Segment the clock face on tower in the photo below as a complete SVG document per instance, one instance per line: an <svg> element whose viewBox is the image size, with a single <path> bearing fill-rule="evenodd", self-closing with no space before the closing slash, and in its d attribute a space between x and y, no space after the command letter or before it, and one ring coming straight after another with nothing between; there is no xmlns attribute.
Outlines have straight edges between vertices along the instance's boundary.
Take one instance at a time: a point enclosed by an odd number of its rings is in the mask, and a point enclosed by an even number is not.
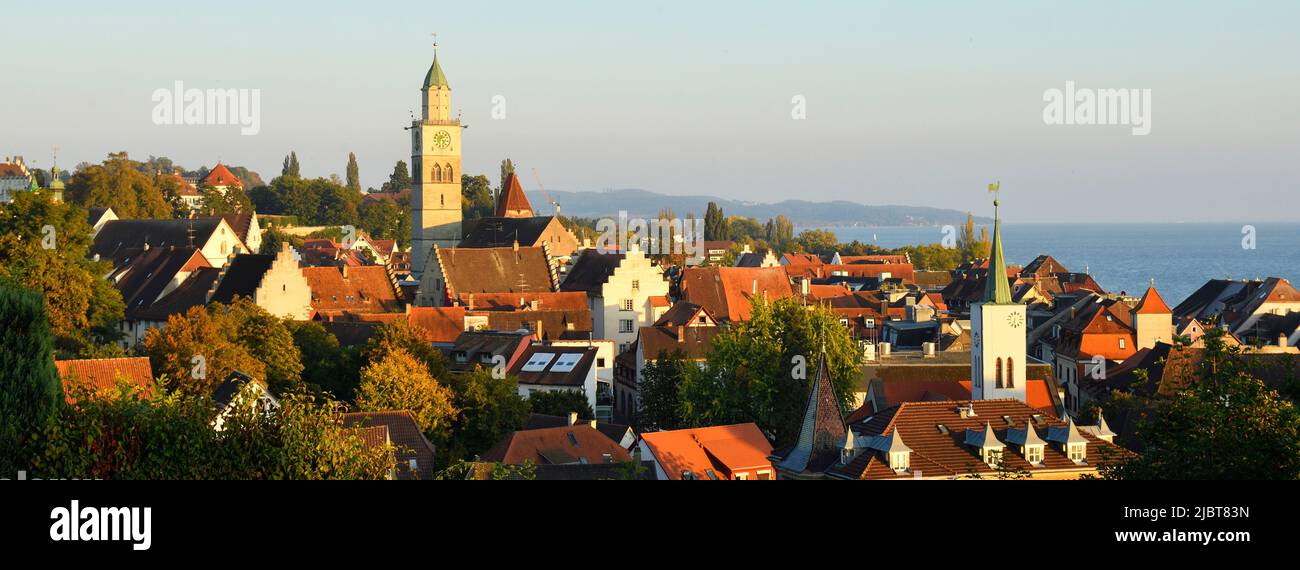
<svg viewBox="0 0 1300 570"><path fill-rule="evenodd" d="M1012 313L1008 315L1007 320L1008 324L1013 328L1017 328L1021 327L1024 323L1024 315L1020 313Z"/></svg>
<svg viewBox="0 0 1300 570"><path fill-rule="evenodd" d="M433 143L435 148L445 150L451 145L451 136L445 131L439 131L433 135Z"/></svg>

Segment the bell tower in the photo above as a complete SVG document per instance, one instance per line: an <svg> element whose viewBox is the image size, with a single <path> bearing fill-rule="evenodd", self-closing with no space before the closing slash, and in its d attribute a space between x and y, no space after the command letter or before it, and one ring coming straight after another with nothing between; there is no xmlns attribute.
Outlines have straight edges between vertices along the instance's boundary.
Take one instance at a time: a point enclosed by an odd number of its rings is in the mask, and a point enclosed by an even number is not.
<svg viewBox="0 0 1300 570"><path fill-rule="evenodd" d="M971 353L972 399L1015 399L1026 402L1025 381L1027 324L1026 305L1012 301L1002 249L998 211L999 203L995 196L995 222L985 290L982 300L971 305L972 348ZM990 191L996 194L1001 184L990 184Z"/></svg>
<svg viewBox="0 0 1300 570"><path fill-rule="evenodd" d="M417 277L422 274L430 251L434 245L441 247L455 247L462 237L461 230L462 215L461 200L461 123L451 116L451 88L437 58L437 44L435 40L433 61L426 75L422 88L422 116L410 126L412 141L412 274Z"/></svg>

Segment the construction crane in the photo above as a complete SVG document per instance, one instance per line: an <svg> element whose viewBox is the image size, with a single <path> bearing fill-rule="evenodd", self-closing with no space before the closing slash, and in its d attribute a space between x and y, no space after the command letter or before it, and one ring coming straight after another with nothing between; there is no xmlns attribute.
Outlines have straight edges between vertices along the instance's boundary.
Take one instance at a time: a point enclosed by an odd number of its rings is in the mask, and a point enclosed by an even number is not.
<svg viewBox="0 0 1300 570"><path fill-rule="evenodd" d="M554 206L556 218L560 216L560 204L552 199L548 192L545 189L535 168L532 169L534 177L539 189L543 195L544 199L549 203Z"/></svg>

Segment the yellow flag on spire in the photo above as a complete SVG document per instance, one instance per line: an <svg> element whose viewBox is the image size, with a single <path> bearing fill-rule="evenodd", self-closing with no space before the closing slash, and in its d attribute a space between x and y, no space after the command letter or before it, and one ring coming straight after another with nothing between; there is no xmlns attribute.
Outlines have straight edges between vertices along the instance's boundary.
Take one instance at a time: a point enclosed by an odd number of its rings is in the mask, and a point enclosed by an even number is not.
<svg viewBox="0 0 1300 570"><path fill-rule="evenodd" d="M995 193L999 191L1000 187L1000 181L993 183L988 184L988 191L991 193Z"/></svg>

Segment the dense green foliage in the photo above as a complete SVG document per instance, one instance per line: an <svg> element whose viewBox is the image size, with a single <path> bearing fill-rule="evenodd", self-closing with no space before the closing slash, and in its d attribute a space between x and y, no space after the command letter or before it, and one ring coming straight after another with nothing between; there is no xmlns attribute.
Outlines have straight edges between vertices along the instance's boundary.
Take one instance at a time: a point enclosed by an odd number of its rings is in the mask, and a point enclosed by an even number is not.
<svg viewBox="0 0 1300 570"><path fill-rule="evenodd" d="M53 358L53 337L41 295L9 286L0 280L0 325L5 332L0 337L0 471L7 478L30 464L33 446L39 442L35 432L58 407L62 393Z"/></svg>
<svg viewBox="0 0 1300 570"><path fill-rule="evenodd" d="M595 417L586 395L582 391L572 390L557 390L553 391L535 391L530 394L528 399L533 413L566 417L572 412L577 412L580 420L589 420Z"/></svg>

